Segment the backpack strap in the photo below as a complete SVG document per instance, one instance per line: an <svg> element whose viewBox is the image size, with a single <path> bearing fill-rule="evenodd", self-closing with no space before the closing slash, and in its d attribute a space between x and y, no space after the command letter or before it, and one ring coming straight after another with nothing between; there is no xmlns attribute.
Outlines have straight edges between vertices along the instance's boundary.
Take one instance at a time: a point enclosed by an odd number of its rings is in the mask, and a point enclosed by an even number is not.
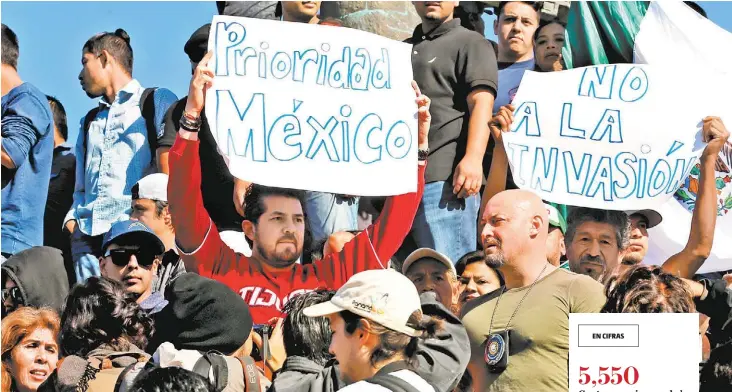
<svg viewBox="0 0 732 392"><path fill-rule="evenodd" d="M157 88L145 88L140 97L139 106L141 113L146 125L148 143L151 151L151 157L152 161L156 161L157 140L158 138L155 117L155 105L154 94ZM86 168L87 136L91 122L95 119L101 109L97 107L88 112L84 118L83 131L81 137L83 137L83 142L84 165Z"/></svg>
<svg viewBox="0 0 732 392"><path fill-rule="evenodd" d="M86 115L84 119L83 129L80 136L78 136L82 138L83 152L82 150L83 156L84 167L86 167L86 163L87 143L89 128L91 123L95 118L99 112L101 108L97 107L90 110Z"/></svg>
<svg viewBox="0 0 732 392"><path fill-rule="evenodd" d="M125 392L130 389L139 376L158 367L151 360L146 362L139 362L129 365L122 370L115 384L114 392Z"/></svg>
<svg viewBox="0 0 732 392"><path fill-rule="evenodd" d="M261 387L259 375L259 371L253 358L249 356L243 357L234 356L241 363L244 375L246 386L246 392L261 392Z"/></svg>
<svg viewBox="0 0 732 392"><path fill-rule="evenodd" d="M406 362L402 361L399 361L388 364L383 367L372 377L365 380L366 382L381 386L393 392L420 392L417 388L405 380L392 374L392 373L400 370L409 369ZM430 384L430 385L436 392L438 390Z"/></svg>
<svg viewBox="0 0 732 392"><path fill-rule="evenodd" d="M144 89L140 99L139 106L146 125L148 140L152 155L152 159L156 160L157 140L158 137L157 132L157 128L155 120L155 105L154 94L157 89L156 87Z"/></svg>
<svg viewBox="0 0 732 392"><path fill-rule="evenodd" d="M212 366L214 373L214 382L216 392L221 392L228 385L228 371L226 361L220 353L212 352L208 352L206 353L202 353L202 357L194 364L192 371L208 379Z"/></svg>

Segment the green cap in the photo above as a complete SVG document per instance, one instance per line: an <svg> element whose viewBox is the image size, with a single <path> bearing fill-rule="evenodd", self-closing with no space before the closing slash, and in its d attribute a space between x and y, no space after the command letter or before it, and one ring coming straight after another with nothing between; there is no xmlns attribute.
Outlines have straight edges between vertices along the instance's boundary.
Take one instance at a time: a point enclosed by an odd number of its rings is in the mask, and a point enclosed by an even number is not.
<svg viewBox="0 0 732 392"><path fill-rule="evenodd" d="M566 233L567 225L566 217L567 215L567 209L565 205L561 204L545 202L549 218L549 224L556 227L560 228L563 234Z"/></svg>

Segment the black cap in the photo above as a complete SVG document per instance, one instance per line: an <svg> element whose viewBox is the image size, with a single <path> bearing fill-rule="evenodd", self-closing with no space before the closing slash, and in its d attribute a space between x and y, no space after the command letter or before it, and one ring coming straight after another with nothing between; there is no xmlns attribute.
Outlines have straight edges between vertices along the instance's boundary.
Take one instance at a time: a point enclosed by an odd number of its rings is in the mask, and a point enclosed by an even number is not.
<svg viewBox="0 0 732 392"><path fill-rule="evenodd" d="M244 344L250 335L253 325L253 321L247 304L238 294L225 285L194 273L185 273L174 279L165 290L165 297L169 304L160 312L155 315L156 332L148 347L149 352L155 349L164 342L171 342L178 350L185 349L204 351L216 350L226 355L232 354Z"/></svg>
<svg viewBox="0 0 732 392"><path fill-rule="evenodd" d="M199 63L206 53L208 48L208 41L211 24L208 23L196 30L191 36L184 46L184 50L192 63Z"/></svg>

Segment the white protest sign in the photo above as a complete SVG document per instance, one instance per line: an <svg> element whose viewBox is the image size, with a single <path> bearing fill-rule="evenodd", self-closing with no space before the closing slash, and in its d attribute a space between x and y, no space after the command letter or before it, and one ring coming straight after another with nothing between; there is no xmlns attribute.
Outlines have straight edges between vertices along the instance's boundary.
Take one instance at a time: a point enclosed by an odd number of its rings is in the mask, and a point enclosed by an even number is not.
<svg viewBox="0 0 732 392"><path fill-rule="evenodd" d="M513 103L516 109L511 133L504 134L504 143L516 184L521 188L533 190L546 200L569 205L618 210L655 208L671 197L692 170L705 145L701 141L701 119L716 112L709 105L690 99L680 99L677 79L657 67L634 64L617 64L587 67L567 71L548 73L526 72ZM686 86L683 96L696 96Z"/></svg>
<svg viewBox="0 0 732 392"><path fill-rule="evenodd" d="M417 191L417 156L416 103L412 88L411 49L409 45L372 34L348 28L222 16L214 16L208 46L215 53L210 64L215 74L213 85L206 95L206 115L220 152L225 158L233 176L258 184L354 195L393 195Z"/></svg>

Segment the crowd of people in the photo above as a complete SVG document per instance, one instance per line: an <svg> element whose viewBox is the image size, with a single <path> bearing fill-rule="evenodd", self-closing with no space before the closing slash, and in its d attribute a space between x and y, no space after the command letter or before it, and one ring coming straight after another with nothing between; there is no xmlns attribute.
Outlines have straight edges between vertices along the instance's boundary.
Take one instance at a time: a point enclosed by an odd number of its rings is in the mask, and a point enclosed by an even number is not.
<svg viewBox="0 0 732 392"><path fill-rule="evenodd" d="M210 24L197 29L184 46L192 71L188 95L181 99L166 88L145 88L134 78L131 38L123 29L95 34L83 44L79 80L88 97L100 100L83 118L75 148L65 146L69 127L62 103L21 78L20 38L3 23L2 27L2 392L51 391L431 391L564 391L568 390L569 313L699 313L704 363L700 364L701 391L724 391L732 386L732 274L696 275L712 249L717 219L715 173L717 158L729 145L730 133L719 117L700 118L705 146L698 165L699 186L688 243L668 260L647 260L649 231L664 219L656 210L615 211L550 203L514 185L501 135L511 129L514 108L511 104L525 71L561 72L566 21L541 18L542 2L508 1L494 8L497 43L484 39L483 2L413 2L421 22L405 42L412 45L413 88L418 128L417 192L380 199L265 186L233 177L219 152L204 110L206 93L214 80L208 43ZM342 26L340 20L319 18L319 1L217 2L221 14L263 17L272 4L274 18L289 22ZM358 221L366 204L374 213L370 225Z"/></svg>

